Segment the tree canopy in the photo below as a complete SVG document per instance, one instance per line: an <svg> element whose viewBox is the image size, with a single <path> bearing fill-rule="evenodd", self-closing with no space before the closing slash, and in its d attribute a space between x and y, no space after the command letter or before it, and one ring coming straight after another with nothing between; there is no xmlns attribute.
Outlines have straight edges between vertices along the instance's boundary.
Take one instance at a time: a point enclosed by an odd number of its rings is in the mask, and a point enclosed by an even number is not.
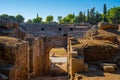
<svg viewBox="0 0 120 80"><path fill-rule="evenodd" d="M109 21L109 22L113 23L120 24L120 7L113 7L115 8L110 8L112 9L108 10L107 17Z"/></svg>
<svg viewBox="0 0 120 80"><path fill-rule="evenodd" d="M23 23L25 18L21 15L19 13L16 17L16 21L19 23Z"/></svg>
<svg viewBox="0 0 120 80"><path fill-rule="evenodd" d="M42 22L42 18L40 17L35 18L33 19L33 23L41 23Z"/></svg>
<svg viewBox="0 0 120 80"><path fill-rule="evenodd" d="M90 8L92 9L87 9L87 13L84 12L86 11L80 11L78 14L70 13L64 17L60 16L57 17L58 23L61 24L68 24L77 23L86 22L92 24L97 24L97 23L102 21L104 22L108 22L113 23L120 24L120 6L118 7L114 7L110 9L107 10L107 7L105 3L103 6L103 13L99 13L95 8L96 7ZM38 14L38 12L36 18L30 19L27 20L27 23L49 23L54 22L54 17L52 15L48 15L45 20L46 21L41 21L43 20L42 17L41 18ZM1 16L0 14L0 18L9 19L10 19L19 23L23 23L25 18L21 15L19 13L17 16L13 16L5 14L2 14Z"/></svg>
<svg viewBox="0 0 120 80"><path fill-rule="evenodd" d="M52 22L53 22L54 17L51 15L50 15L46 17L46 21L47 23Z"/></svg>

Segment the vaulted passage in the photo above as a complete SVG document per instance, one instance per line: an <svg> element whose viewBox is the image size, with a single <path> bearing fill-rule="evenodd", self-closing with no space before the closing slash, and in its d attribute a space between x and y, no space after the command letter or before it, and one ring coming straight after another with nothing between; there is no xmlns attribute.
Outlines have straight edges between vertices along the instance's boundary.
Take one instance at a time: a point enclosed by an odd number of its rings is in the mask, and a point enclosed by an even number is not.
<svg viewBox="0 0 120 80"><path fill-rule="evenodd" d="M65 49L63 48L52 48L49 53L50 67L50 73L49 71L50 75L55 76L63 76L67 75L67 53Z"/></svg>
<svg viewBox="0 0 120 80"><path fill-rule="evenodd" d="M53 75L56 73L59 74L63 73L67 73L67 56L66 58L67 54L67 37L62 37L56 36L58 37L49 37L33 38L28 38L27 41L29 41L30 48L29 61L29 68L30 76L34 76L32 77L43 75L48 75L52 73L50 72L54 73ZM65 60L65 62L59 62L55 62L56 60L54 59L56 59L59 61L59 58L57 59L57 55L58 56L60 56L62 54L62 57L61 58L65 57L64 58ZM54 70L56 68L58 70L60 71L53 72L56 70ZM65 66L65 70L62 68L60 67ZM61 52L59 51L62 51L63 49L63 53L59 53ZM64 56L63 57L63 55L64 54L66 55ZM55 49L56 47L56 51ZM55 57L53 57L54 55ZM54 68L52 68L53 66ZM56 54L53 54L54 53ZM63 64L65 65L62 65Z"/></svg>

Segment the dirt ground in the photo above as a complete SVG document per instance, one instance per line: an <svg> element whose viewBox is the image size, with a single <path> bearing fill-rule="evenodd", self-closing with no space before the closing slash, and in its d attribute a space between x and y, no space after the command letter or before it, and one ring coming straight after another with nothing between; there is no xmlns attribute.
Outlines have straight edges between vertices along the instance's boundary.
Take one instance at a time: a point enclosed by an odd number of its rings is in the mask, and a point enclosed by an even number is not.
<svg viewBox="0 0 120 80"><path fill-rule="evenodd" d="M85 73L83 76L82 80L120 80L120 70L118 71L117 71L114 73L102 73L101 71L99 72ZM44 76L46 77L42 77L31 79L32 80L69 80L68 76L60 76L54 77Z"/></svg>
<svg viewBox="0 0 120 80"><path fill-rule="evenodd" d="M60 76L54 77L44 76L46 77L42 77L31 79L32 80L69 80L67 76Z"/></svg>
<svg viewBox="0 0 120 80"><path fill-rule="evenodd" d="M120 69L118 70L117 70L113 73L106 73L108 72L104 73L106 72L103 73L102 71L94 72L90 73L92 72L86 73L83 75L83 79L81 80L120 80Z"/></svg>

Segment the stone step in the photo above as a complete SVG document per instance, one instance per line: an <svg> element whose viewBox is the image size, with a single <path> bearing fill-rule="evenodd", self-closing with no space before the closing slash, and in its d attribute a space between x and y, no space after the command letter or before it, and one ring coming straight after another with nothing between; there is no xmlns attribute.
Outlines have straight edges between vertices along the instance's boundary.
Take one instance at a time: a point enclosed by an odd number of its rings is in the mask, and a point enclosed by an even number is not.
<svg viewBox="0 0 120 80"><path fill-rule="evenodd" d="M0 66L0 73L5 75L9 77L10 70L12 69L12 65L9 65L5 66Z"/></svg>

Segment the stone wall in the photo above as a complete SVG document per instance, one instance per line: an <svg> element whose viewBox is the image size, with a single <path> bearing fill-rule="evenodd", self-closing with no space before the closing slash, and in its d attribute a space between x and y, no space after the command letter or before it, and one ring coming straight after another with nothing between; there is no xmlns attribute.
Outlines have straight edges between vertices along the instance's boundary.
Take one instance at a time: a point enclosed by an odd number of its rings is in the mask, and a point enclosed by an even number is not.
<svg viewBox="0 0 120 80"><path fill-rule="evenodd" d="M44 37L36 38L38 37L33 37L25 39L29 42L30 49L29 52L29 69L30 67L29 75L32 77L40 76L49 74L50 65L49 52L52 48L59 47L64 47L66 50L67 42L67 37L48 37L42 36Z"/></svg>
<svg viewBox="0 0 120 80"><path fill-rule="evenodd" d="M33 23L29 24L26 23L22 24L20 26L21 29L27 33L28 33L34 36L35 37L40 37L44 35L47 36L51 37L54 36L77 36L82 37L81 34L83 34L91 28L91 25L86 23L84 24L41 24ZM73 34L74 33L76 34Z"/></svg>
<svg viewBox="0 0 120 80"><path fill-rule="evenodd" d="M0 37L0 46L1 44L0 49L0 73L4 75L8 78L10 79L8 80L24 80L28 77L29 69L29 46L27 42L25 41L20 40L15 38L5 37Z"/></svg>
<svg viewBox="0 0 120 80"><path fill-rule="evenodd" d="M41 67L41 62L40 58L41 60L40 51L40 45L39 38L27 38L27 40L29 43L30 48L29 53L29 65L30 71L29 72L31 77L40 76L41 72L40 65Z"/></svg>
<svg viewBox="0 0 120 80"><path fill-rule="evenodd" d="M43 56L44 56L44 59L42 60L47 61L43 63L44 67L44 69L43 69L46 75L46 73L49 73L50 65L49 53L52 48L61 47L65 48L65 51L67 49L66 45L67 47L67 37L64 37L60 36L58 37L43 37L44 41L44 46L45 44L44 48L45 52ZM46 64L47 62L47 66Z"/></svg>

